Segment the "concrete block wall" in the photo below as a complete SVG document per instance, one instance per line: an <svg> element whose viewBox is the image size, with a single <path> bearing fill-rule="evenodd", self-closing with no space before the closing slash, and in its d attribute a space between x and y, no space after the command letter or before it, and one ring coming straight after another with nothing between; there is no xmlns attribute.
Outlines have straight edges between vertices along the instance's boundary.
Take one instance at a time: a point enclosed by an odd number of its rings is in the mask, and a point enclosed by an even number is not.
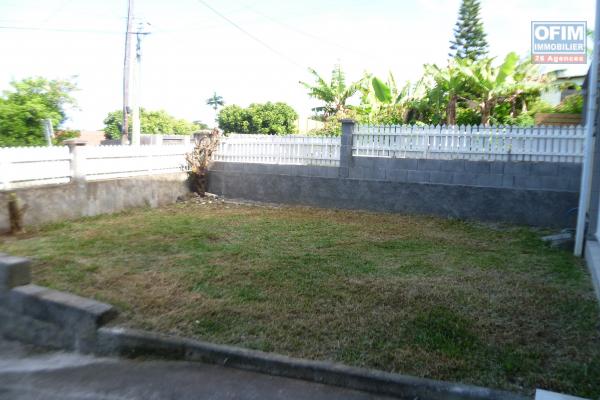
<svg viewBox="0 0 600 400"><path fill-rule="evenodd" d="M353 157L348 176L352 179L362 179L401 182L443 184L488 187L551 190L577 192L579 188L581 171L581 164L576 164L552 162L521 162L450 160L384 158L366 157Z"/></svg>
<svg viewBox="0 0 600 400"><path fill-rule="evenodd" d="M210 166L208 188L210 192L233 198L327 207L425 214L538 226L565 228L574 226L581 170L581 164L549 162L515 162L362 157L352 157L352 141L356 124L350 120L343 120L339 167L328 167L215 162Z"/></svg>
<svg viewBox="0 0 600 400"><path fill-rule="evenodd" d="M337 168L332 168L327 172L318 167L293 169L288 166L237 164L236 168L216 164L208 173L208 191L230 198L331 208L355 209L433 215L448 217L510 223L524 225L564 228L574 226L576 214L571 211L577 206L578 196L576 192L548 190L427 183L389 181L385 180L331 177Z"/></svg>

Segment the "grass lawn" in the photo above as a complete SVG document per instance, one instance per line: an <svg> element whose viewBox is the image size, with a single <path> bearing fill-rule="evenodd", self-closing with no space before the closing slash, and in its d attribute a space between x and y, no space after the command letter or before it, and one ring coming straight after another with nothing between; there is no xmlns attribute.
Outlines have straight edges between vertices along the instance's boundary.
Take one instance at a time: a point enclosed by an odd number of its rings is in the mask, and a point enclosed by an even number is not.
<svg viewBox="0 0 600 400"><path fill-rule="evenodd" d="M125 213L51 225L17 238L0 237L0 251L32 257L35 283L103 300L120 308L124 325L312 359L327 360L430 378L463 382L530 393L535 386L587 397L600 397L600 313L585 266L568 252L549 248L538 239L542 232L520 227L500 227L438 218L300 208L274 208L213 204L181 204L158 209L139 209Z"/></svg>

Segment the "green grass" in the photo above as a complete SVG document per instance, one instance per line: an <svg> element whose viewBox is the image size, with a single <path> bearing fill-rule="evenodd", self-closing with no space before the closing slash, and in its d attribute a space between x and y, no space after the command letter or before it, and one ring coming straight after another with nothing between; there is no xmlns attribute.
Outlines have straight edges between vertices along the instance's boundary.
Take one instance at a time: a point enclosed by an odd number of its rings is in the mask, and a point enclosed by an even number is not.
<svg viewBox="0 0 600 400"><path fill-rule="evenodd" d="M0 238L0 251L32 257L35 283L95 298L116 305L122 313L119 324L302 357L338 362L431 378L463 382L530 393L537 387L588 397L600 397L600 314L584 264L564 251L551 249L538 240L542 232L526 228L492 226L438 218L299 208L272 208L226 205L184 205L142 210L51 225L17 238Z"/></svg>

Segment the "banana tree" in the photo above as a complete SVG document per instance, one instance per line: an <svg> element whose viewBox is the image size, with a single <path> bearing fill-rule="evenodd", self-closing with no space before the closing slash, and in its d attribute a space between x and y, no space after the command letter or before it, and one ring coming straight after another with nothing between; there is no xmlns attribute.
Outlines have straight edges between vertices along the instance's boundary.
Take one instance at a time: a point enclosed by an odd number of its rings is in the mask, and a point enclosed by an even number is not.
<svg viewBox="0 0 600 400"><path fill-rule="evenodd" d="M366 74L364 80L371 84L363 86L363 97L362 102L364 107L368 108L369 112L369 118L372 119L379 115L383 112L400 113L400 117L405 123L406 115L406 109L405 105L410 98L410 92L411 86L409 81L402 88L398 88L393 74L390 72L386 83L379 78Z"/></svg>
<svg viewBox="0 0 600 400"><path fill-rule="evenodd" d="M510 117L517 117L517 104L521 102L521 113L527 112L527 100L528 95L533 95L538 96L541 91L549 86L553 82L555 78L554 74L540 74L539 68L528 59L516 65L513 77L513 82L509 89L507 100L510 104Z"/></svg>
<svg viewBox="0 0 600 400"><path fill-rule="evenodd" d="M470 82L476 87L478 92L477 101L481 113L483 125L489 125L491 114L496 104L501 100L506 97L514 83L516 67L520 57L515 53L511 51L506 57L502 64L497 67L493 66L493 58L479 60L475 62L460 66L462 73L469 78Z"/></svg>
<svg viewBox="0 0 600 400"><path fill-rule="evenodd" d="M430 65L425 65L425 73L434 83L433 94L438 93L446 98L446 121L447 125L456 125L457 105L465 89L467 82L467 76L463 73L463 69L467 64L469 60L460 60L451 60L446 68L441 68L434 64Z"/></svg>
<svg viewBox="0 0 600 400"><path fill-rule="evenodd" d="M352 83L347 85L345 79L345 74L339 65L336 65L332 73L331 80L328 82L318 74L316 70L309 68L309 71L315 79L315 83L312 84L300 81L299 83L309 90L309 96L321 101L325 104L312 110L323 114L324 119L328 119L331 116L344 112L347 108L346 104L348 100L358 92L364 84L364 79Z"/></svg>

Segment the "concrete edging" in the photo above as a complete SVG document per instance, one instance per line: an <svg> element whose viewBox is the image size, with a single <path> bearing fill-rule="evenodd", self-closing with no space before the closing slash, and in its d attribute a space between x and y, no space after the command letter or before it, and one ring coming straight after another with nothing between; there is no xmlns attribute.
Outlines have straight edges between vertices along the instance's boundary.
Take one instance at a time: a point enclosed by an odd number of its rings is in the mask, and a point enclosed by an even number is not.
<svg viewBox="0 0 600 400"><path fill-rule="evenodd" d="M374 370L352 367L334 363L301 359L225 345L220 345L189 339L163 335L137 330L119 327L103 327L98 330L96 354L107 356L159 356L177 360L198 361L290 378L310 381L357 390L409 399L430 400L474 399L489 400L521 400L529 398L515 393L456 383L420 378Z"/></svg>

